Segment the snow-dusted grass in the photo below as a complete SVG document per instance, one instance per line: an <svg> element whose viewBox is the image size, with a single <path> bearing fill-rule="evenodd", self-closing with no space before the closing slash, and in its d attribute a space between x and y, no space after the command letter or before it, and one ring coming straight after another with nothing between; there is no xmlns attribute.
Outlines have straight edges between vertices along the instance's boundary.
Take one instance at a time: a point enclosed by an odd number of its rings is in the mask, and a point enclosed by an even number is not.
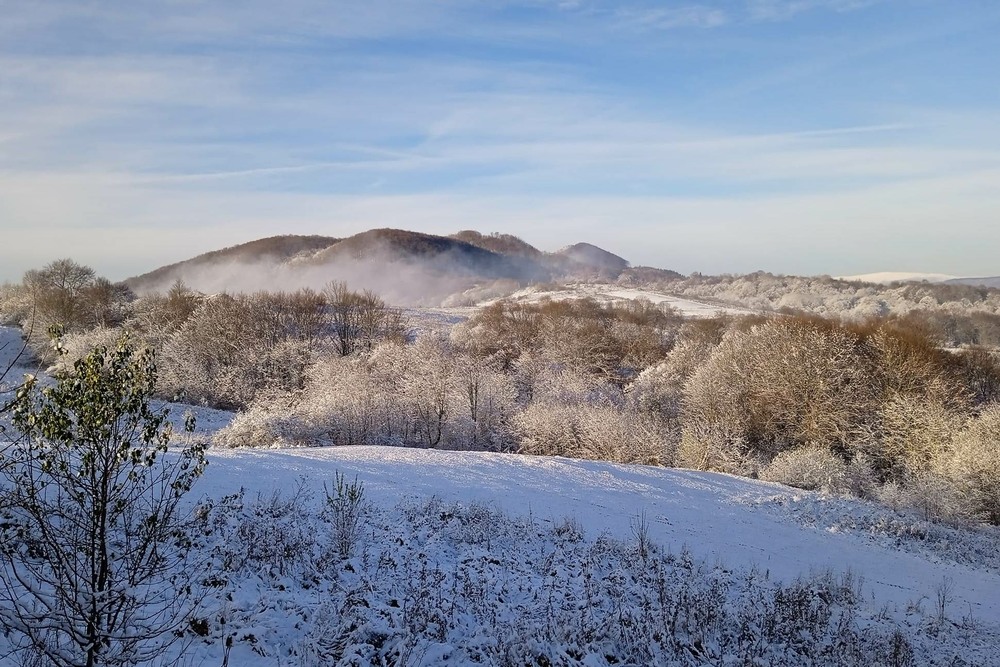
<svg viewBox="0 0 1000 667"><path fill-rule="evenodd" d="M972 629L920 619L918 629L866 608L863 582L851 574L815 573L780 586L760 570L734 571L695 559L688 550L670 551L642 538L642 523L635 523L631 540L586 535L575 521L544 522L530 516L514 518L481 504L449 503L436 498L404 502L391 509L372 508L365 517L367 530L347 559L331 543L328 520L301 489L283 498L234 496L206 511L206 540L215 540L219 570L215 608L206 608L207 637L195 646L208 654L232 641L230 659L234 664L567 665L690 665L719 664L820 665L921 664L942 663L960 650L954 643L976 635Z"/></svg>
<svg viewBox="0 0 1000 667"><path fill-rule="evenodd" d="M226 579L237 588L228 607L230 635L237 618L252 626L258 653L244 641L242 664L272 664L283 650L283 664L329 664L292 658L335 630L353 647L368 638L406 654L411 664L473 664L477 654L488 664L533 664L527 653L548 650L549 664L609 664L599 653L606 650L627 664L731 664L711 659L713 653L738 651L728 638L737 620L775 603L779 587L811 605L866 648L855 648L873 664L894 664L865 653L903 638L915 653L914 664L947 664L956 654L972 664L992 665L1000 661L1000 582L988 556L982 564L967 555L996 549L996 529L970 530L927 525L877 505L819 495L720 474L543 457L371 447L344 447L285 450L211 450L208 470L195 491L214 499L243 490L239 508L250 519L225 519L259 526L285 499L297 493L296 518L283 518L275 535L243 530L252 545L309 544L308 548L271 549L267 567L244 565ZM669 645L655 642L645 620L628 627L642 637L622 635L621 614L652 614L646 595L660 585L657 572L637 552L640 533L655 549L664 580L675 586L689 577L690 590L671 589L671 596L704 596L719 615L704 627L703 654L680 659ZM329 554L329 529L318 514L324 489L338 471L364 484L371 508L361 545L346 565ZM803 645L816 650L842 640L832 628L812 626ZM421 604L445 614L444 620L405 621L402 610ZM772 663L777 649L761 664L853 664L846 659L824 663L822 653ZM338 624L346 614L373 634L352 634ZM610 633L584 642L584 622ZM533 639L517 648L499 644L507 636ZM221 652L218 627L203 650ZM473 600L454 596L467 585L481 591ZM687 554L687 576L677 569L681 554ZM941 621L937 596L947 588ZM527 594L549 590L551 602ZM284 552L309 562L286 563ZM521 661L502 662L507 650ZM559 568L543 566L551 558L559 559Z"/></svg>

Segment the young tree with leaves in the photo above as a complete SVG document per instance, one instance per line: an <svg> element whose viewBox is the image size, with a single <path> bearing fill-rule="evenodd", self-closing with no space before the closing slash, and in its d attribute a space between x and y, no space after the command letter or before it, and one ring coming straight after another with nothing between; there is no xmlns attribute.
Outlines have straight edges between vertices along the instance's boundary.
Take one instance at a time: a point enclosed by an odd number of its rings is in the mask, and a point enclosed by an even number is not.
<svg viewBox="0 0 1000 667"><path fill-rule="evenodd" d="M151 351L138 351L122 339L114 349L99 348L57 377L54 385L43 388L35 378L28 378L11 405L13 423L21 438L3 450L0 465L0 621L15 653L61 667L95 667L99 665L138 665L158 657L179 635L191 612L193 584L199 572L186 561L190 545L186 514L179 502L206 466L203 447L197 444L177 453L166 451L172 431L164 411L153 411L148 402L155 384L156 369Z"/></svg>

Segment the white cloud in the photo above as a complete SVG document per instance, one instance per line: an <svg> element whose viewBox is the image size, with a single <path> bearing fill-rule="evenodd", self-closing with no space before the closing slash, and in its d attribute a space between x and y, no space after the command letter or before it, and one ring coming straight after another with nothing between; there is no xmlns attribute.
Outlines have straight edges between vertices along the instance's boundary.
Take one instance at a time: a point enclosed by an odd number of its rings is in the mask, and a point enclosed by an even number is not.
<svg viewBox="0 0 1000 667"><path fill-rule="evenodd" d="M775 104L774 114L810 131L760 131L751 112L703 92L690 103L713 122L654 97L632 94L616 81L592 79L586 65L547 55L546 31L586 44L585 36L617 40L609 54L633 37L654 55L666 41L692 50L727 30L649 35L652 30L706 29L748 21L779 20L809 10L847 11L864 3L812 0L662 6L572 3L540 26L494 25L483 18L506 1L429 3L377 1L350 13L345 2L299 2L280 13L257 0L225 13L214 3L173 3L175 11L125 6L20 3L0 28L0 260L4 279L67 252L117 278L226 245L277 233L326 233L339 236L383 225L445 233L468 227L515 233L552 250L574 240L593 241L638 262L692 270L808 270L834 257L885 253L887 265L916 263L891 260L893 253L958 255L968 231L981 237L965 258L989 274L985 249L1000 240L989 236L1000 201L986 184L1000 172L1000 137L996 115L976 111L862 107L854 125L842 125ZM458 52L354 48L355 41L405 34L419 38L422 31L462 36ZM818 59L748 80L742 93L814 76L843 61ZM78 25L99 24L110 42L83 56L57 44ZM321 42L323 55L279 40L315 41L325 34L350 38ZM485 46L519 55L492 59L467 46L481 38ZM967 274L972 268L926 264L917 268ZM830 271L850 272L850 266L828 264ZM527 4L559 9L551 0Z"/></svg>
<svg viewBox="0 0 1000 667"><path fill-rule="evenodd" d="M749 0L748 5L749 16L752 20L767 21L775 21L788 20L801 13L817 10L824 10L838 12L846 12L860 10L885 1L886 0Z"/></svg>
<svg viewBox="0 0 1000 667"><path fill-rule="evenodd" d="M729 23L729 17L724 10L703 5L689 5L685 6L645 8L624 8L617 11L620 25L628 27L648 29L661 29L665 30L687 28L697 28L706 29L719 27Z"/></svg>

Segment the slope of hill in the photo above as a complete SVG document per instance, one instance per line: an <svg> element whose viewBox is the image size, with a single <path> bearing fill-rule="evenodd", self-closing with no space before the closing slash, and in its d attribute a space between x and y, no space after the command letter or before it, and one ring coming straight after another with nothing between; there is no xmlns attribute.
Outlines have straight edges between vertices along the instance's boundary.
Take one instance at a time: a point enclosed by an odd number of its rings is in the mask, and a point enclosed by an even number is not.
<svg viewBox="0 0 1000 667"><path fill-rule="evenodd" d="M666 304L685 317L694 318L708 318L723 315L748 315L755 312L748 309L711 303L678 297L658 290L629 287L608 283L580 283L564 285L551 289L532 286L517 291L503 298L514 301L535 303L547 299L555 301L587 298L604 303L643 300L656 304ZM493 303L495 298L478 304L484 306Z"/></svg>
<svg viewBox="0 0 1000 667"><path fill-rule="evenodd" d="M943 281L948 284L954 284L985 287L992 288L1000 288L1000 276L996 276L992 277L981 277L955 278Z"/></svg>
<svg viewBox="0 0 1000 667"><path fill-rule="evenodd" d="M245 267L280 264L302 254L314 253L338 242L337 238L316 235L310 236L285 235L265 238L226 248L201 254L193 258L161 267L141 275L123 281L137 293L165 290L179 278L197 289L200 282L221 283L238 280L244 272ZM204 291L219 291L214 288Z"/></svg>
<svg viewBox="0 0 1000 667"><path fill-rule="evenodd" d="M514 235L495 233L486 235L474 230L463 230L448 237L471 244L498 254L527 257L539 260L543 255L541 251Z"/></svg>
<svg viewBox="0 0 1000 667"><path fill-rule="evenodd" d="M428 273L444 275L465 275L489 279L507 278L535 280L547 277L549 273L538 263L520 256L503 254L459 239L394 229L377 229L361 233L343 240L300 261L301 265L333 265L346 262L357 262L386 265L421 265Z"/></svg>
<svg viewBox="0 0 1000 667"><path fill-rule="evenodd" d="M935 273L903 272L878 272L872 273L837 277L839 280L880 284L888 284L898 282L921 282L925 281L930 283L951 282L962 279L952 275Z"/></svg>
<svg viewBox="0 0 1000 667"><path fill-rule="evenodd" d="M198 507L200 529L189 564L213 569L198 615L199 637L174 645L162 664L229 664L253 667L287 664L317 667L338 658L368 656L368 664L461 664L503 665L515 654L525 665L573 655L561 664L729 664L729 658L751 651L759 665L996 664L1000 633L1000 527L953 528L879 506L717 473L548 457L387 447L329 447L288 449L209 449L209 466L184 503ZM358 513L359 526L344 554L329 497L337 477L362 484L368 507ZM5 368L17 355L18 330L0 327L0 364ZM221 428L232 414L193 407L202 428ZM683 620L663 625L664 616Z"/></svg>
<svg viewBox="0 0 1000 667"><path fill-rule="evenodd" d="M628 261L610 252L588 243L578 243L559 250L556 254L582 265L609 272L616 275L630 266Z"/></svg>
<svg viewBox="0 0 1000 667"><path fill-rule="evenodd" d="M238 493L247 530L279 547L297 539L305 557L284 556L280 571L248 563L249 571L230 582L230 601L225 603L227 631L237 633L237 664L265 666L305 646L342 637L337 651L371 651L373 646L406 646L425 657L405 664L503 664L494 641L530 641L537 655L580 654L565 665L609 664L603 656L632 657L630 664L707 664L655 656L636 661L630 637L644 636L643 604L657 610L656 585L672 600L683 594L702 599L721 616L766 613L779 585L801 593L810 618L824 618L831 596L850 606L832 616L859 642L894 636L907 643L910 657L895 664L959 664L993 664L1000 635L1000 564L997 529L977 531L937 526L864 502L843 500L721 474L531 456L371 447L339 447L284 450L210 450L210 464L196 491L212 499ZM324 485L339 474L360 482L373 506L351 558L342 562L330 591L314 578L313 548L329 528L313 516ZM835 651L822 660L807 660L797 651L836 645L816 627L808 635L754 640L768 658L761 664L865 664ZM710 622L701 627L712 664L726 664L724 639ZM576 631L546 635L552 622ZM688 629L675 628L679 642L693 642ZM620 614L629 616L628 633L617 632ZM438 628L435 613L455 616ZM580 634L594 622L592 644ZM267 528L268 516L279 517L274 528ZM419 610L426 594L428 618ZM651 634L646 651L658 646ZM239 542L224 547L240 553Z"/></svg>

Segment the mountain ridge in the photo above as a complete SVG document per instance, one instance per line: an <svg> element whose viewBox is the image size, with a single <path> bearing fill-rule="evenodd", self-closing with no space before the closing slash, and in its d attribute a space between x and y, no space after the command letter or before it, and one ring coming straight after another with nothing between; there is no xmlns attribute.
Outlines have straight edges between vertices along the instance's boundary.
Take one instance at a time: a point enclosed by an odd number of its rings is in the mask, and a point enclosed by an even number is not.
<svg viewBox="0 0 1000 667"><path fill-rule="evenodd" d="M178 280L199 291L209 292L312 288L319 289L331 281L344 281L355 289L370 289L401 305L438 305L447 297L484 284L501 281L529 284L573 277L584 278L599 276L614 279L630 266L626 259L591 244L581 242L553 253L543 252L514 235L496 233L488 235L469 229L447 236L389 228L376 228L343 238L328 236L273 236L205 253L124 280L137 293L164 291Z"/></svg>

